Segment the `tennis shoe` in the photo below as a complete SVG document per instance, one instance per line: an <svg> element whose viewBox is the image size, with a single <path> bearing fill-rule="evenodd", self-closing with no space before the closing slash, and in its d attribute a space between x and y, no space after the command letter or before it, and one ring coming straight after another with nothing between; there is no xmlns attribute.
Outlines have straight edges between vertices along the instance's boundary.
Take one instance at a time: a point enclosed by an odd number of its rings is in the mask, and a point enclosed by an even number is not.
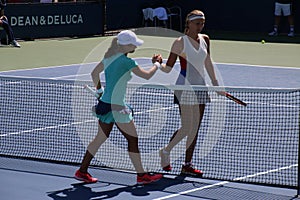
<svg viewBox="0 0 300 200"><path fill-rule="evenodd" d="M171 171L170 158L170 152L166 151L164 147L163 150L162 148L159 152L159 154L161 158L161 166L163 169L163 170L167 171Z"/></svg>
<svg viewBox="0 0 300 200"><path fill-rule="evenodd" d="M15 47L20 48L21 46L16 40L12 40L11 43L11 45Z"/></svg>
<svg viewBox="0 0 300 200"><path fill-rule="evenodd" d="M184 165L182 166L181 175L189 175L201 178L203 176L203 172L200 170L193 168L192 164L187 164L189 165Z"/></svg>
<svg viewBox="0 0 300 200"><path fill-rule="evenodd" d="M80 172L78 169L75 174L75 179L82 181L84 181L86 183L95 183L99 180L98 179L93 177L88 173L86 173Z"/></svg>
<svg viewBox="0 0 300 200"><path fill-rule="evenodd" d="M295 35L293 31L292 31L288 33L289 38L290 37L294 37L294 35Z"/></svg>
<svg viewBox="0 0 300 200"><path fill-rule="evenodd" d="M164 176L161 174L155 174L149 173L145 173L145 174L141 176L137 175L137 184L140 185L145 185L150 183L155 182L161 179Z"/></svg>
<svg viewBox="0 0 300 200"><path fill-rule="evenodd" d="M278 34L278 32L277 31L273 31L268 34L270 36L277 36Z"/></svg>

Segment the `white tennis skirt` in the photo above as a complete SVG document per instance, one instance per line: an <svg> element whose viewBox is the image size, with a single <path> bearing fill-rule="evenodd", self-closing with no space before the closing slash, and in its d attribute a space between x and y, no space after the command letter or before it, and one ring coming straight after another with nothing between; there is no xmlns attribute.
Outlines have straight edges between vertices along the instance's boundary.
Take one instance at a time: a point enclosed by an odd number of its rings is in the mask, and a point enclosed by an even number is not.
<svg viewBox="0 0 300 200"><path fill-rule="evenodd" d="M194 91L190 90L186 91L187 90L181 91L183 90L176 90L178 91L174 91L174 103L177 104L184 105L188 105L205 104L211 102L210 96L209 96L207 91Z"/></svg>

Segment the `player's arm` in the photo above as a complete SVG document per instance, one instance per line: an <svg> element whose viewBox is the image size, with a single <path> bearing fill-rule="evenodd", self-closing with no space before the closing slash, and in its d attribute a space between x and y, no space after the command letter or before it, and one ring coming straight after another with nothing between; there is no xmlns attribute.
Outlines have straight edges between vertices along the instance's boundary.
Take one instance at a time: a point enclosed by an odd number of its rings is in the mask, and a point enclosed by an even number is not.
<svg viewBox="0 0 300 200"><path fill-rule="evenodd" d="M160 66L155 64L153 64L153 67L151 69L147 70L144 69L139 66L134 67L132 70L133 73L138 76L147 80L149 80L155 73Z"/></svg>
<svg viewBox="0 0 300 200"><path fill-rule="evenodd" d="M7 17L3 15L1 15L0 18L0 20L6 20L7 22ZM1 9L1 11L2 11L2 10Z"/></svg>
<svg viewBox="0 0 300 200"><path fill-rule="evenodd" d="M93 70L91 73L92 80L94 84L97 89L101 89L102 85L101 87L100 74L104 69L104 66L102 62L100 62Z"/></svg>
<svg viewBox="0 0 300 200"><path fill-rule="evenodd" d="M161 65L162 66L161 69L163 72L169 73L172 69L175 64L178 57L182 51L183 49L183 41L181 37L177 39L176 39L172 45L170 54L169 55L168 59L165 65L163 62Z"/></svg>
<svg viewBox="0 0 300 200"><path fill-rule="evenodd" d="M218 86L219 85L217 80L215 72L214 67L212 60L210 56L210 40L208 36L207 35L203 35L204 40L206 41L207 47L207 56L205 60L205 67L209 76L211 80L213 85L216 86Z"/></svg>
<svg viewBox="0 0 300 200"><path fill-rule="evenodd" d="M168 59L166 63L162 63L161 66L161 70L166 73L169 73L172 69L175 63L177 58L177 54L176 54L172 52L170 52Z"/></svg>

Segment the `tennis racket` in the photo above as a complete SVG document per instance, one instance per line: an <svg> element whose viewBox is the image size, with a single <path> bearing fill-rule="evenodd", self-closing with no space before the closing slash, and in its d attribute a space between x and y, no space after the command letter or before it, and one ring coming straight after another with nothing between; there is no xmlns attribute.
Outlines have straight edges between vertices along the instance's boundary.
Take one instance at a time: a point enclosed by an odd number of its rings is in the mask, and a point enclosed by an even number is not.
<svg viewBox="0 0 300 200"><path fill-rule="evenodd" d="M238 104L242 105L243 106L247 106L247 104L241 100L226 92L224 92L224 96Z"/></svg>
<svg viewBox="0 0 300 200"><path fill-rule="evenodd" d="M98 99L102 96L100 94L95 91L97 90L95 90L88 85L84 85L84 89L90 93Z"/></svg>

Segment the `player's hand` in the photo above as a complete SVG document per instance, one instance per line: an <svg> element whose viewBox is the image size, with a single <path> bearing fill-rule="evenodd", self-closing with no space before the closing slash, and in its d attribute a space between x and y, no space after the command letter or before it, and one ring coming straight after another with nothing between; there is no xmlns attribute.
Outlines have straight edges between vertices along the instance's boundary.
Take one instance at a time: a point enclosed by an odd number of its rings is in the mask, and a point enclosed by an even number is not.
<svg viewBox="0 0 300 200"><path fill-rule="evenodd" d="M226 96L226 92L222 91L216 91L217 94L221 96ZM215 86L219 86L218 80L212 80L212 85Z"/></svg>
<svg viewBox="0 0 300 200"><path fill-rule="evenodd" d="M7 17L3 15L3 16L0 17L0 20L3 20L8 21Z"/></svg>
<svg viewBox="0 0 300 200"><path fill-rule="evenodd" d="M217 94L221 96L226 96L226 92L222 91L216 91Z"/></svg>
<svg viewBox="0 0 300 200"><path fill-rule="evenodd" d="M152 63L159 62L161 64L163 62L163 58L162 58L161 54L154 54L152 57Z"/></svg>

